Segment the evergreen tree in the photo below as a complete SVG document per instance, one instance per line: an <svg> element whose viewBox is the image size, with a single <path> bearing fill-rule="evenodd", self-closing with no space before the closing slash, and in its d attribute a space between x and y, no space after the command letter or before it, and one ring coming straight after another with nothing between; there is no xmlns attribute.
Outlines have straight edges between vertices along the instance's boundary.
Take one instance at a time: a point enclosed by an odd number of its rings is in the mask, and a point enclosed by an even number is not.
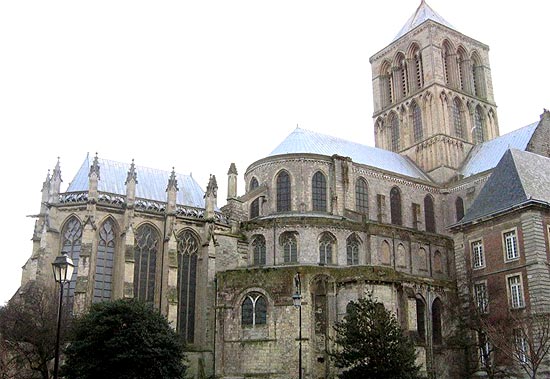
<svg viewBox="0 0 550 379"><path fill-rule="evenodd" d="M63 376L68 379L89 379L106 378L129 379L169 379L183 378L185 374L184 355L183 345L179 337L170 326L167 320L150 306L133 299L124 299L115 301L94 304L87 313L75 321L69 345L65 351L65 363L62 369Z"/></svg>
<svg viewBox="0 0 550 379"><path fill-rule="evenodd" d="M373 299L370 293L366 297L352 302L348 306L347 313L344 319L335 325L337 335L335 341L337 346L333 356L336 366L344 369L339 378L346 379L358 378L369 379L414 379L423 378L420 374L420 366L416 365L416 354L413 342L404 335L394 315L385 309L383 304Z"/></svg>

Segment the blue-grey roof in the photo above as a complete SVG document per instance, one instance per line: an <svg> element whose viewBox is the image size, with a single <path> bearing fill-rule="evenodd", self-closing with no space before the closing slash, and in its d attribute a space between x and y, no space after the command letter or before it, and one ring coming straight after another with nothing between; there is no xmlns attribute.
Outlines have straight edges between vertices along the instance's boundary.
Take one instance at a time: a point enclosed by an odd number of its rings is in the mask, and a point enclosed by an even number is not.
<svg viewBox="0 0 550 379"><path fill-rule="evenodd" d="M459 224L467 223L488 216L494 215L507 210L515 206L531 201L541 202L550 205L550 159L538 154L514 149L506 151L483 188Z"/></svg>
<svg viewBox="0 0 550 379"><path fill-rule="evenodd" d="M134 166L137 174L136 197L144 199L165 202L167 201L167 195L166 190L171 172L138 166ZM118 162L110 160L98 158L100 170L100 179L98 183L98 191L122 195L126 195L126 186L125 184L130 166L130 164ZM176 204L200 208L204 208L204 192L198 184L190 175L176 174L178 190ZM67 192L73 192L88 191L89 187L89 172L92 162L87 156L81 167L68 187Z"/></svg>
<svg viewBox="0 0 550 379"><path fill-rule="evenodd" d="M399 32L395 37L393 41L398 39L424 22L428 20L431 20L448 27L452 29L455 28L436 12L423 0L421 2L421 3L414 14L412 15Z"/></svg>
<svg viewBox="0 0 550 379"><path fill-rule="evenodd" d="M296 128L282 143L268 155L272 156L286 154L295 154L304 153L317 154L331 156L335 154L342 156L350 157L354 162L370 166L402 175L425 180L430 180L414 163L406 158L396 153L381 149L360 144L299 128Z"/></svg>
<svg viewBox="0 0 550 379"><path fill-rule="evenodd" d="M468 157L461 170L461 173L465 178L487 170L494 168L507 150L511 148L521 150L525 150L536 129L538 122L537 122L524 127L473 147Z"/></svg>

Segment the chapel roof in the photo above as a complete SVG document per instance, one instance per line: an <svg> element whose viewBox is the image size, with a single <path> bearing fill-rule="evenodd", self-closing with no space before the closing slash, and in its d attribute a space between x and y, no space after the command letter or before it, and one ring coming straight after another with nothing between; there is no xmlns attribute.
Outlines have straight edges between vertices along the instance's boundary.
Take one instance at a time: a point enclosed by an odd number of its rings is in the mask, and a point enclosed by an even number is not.
<svg viewBox="0 0 550 379"><path fill-rule="evenodd" d="M137 175L136 196L138 198L162 202L166 202L167 198L166 190L171 173L166 171L139 166L135 166L135 171ZM126 195L126 181L131 164L118 162L111 160L98 158L98 162L100 171L100 179L98 182L98 191L103 192L121 195ZM204 192L196 181L189 175L175 173L178 188L176 202L179 205L183 205L201 208L205 208L204 197ZM88 191L89 187L89 175L91 163L89 156L87 156L71 183L70 183L66 192L73 192Z"/></svg>
<svg viewBox="0 0 550 379"><path fill-rule="evenodd" d="M516 149L508 149L502 157L485 185L459 224L464 224L505 211L513 207L532 201L545 203L550 206L550 159L541 155Z"/></svg>
<svg viewBox="0 0 550 379"><path fill-rule="evenodd" d="M508 149L512 149L525 150L537 127L538 122L534 123L478 145L473 147L467 159L463 165L460 171L463 177L468 177L491 169L495 167Z"/></svg>
<svg viewBox="0 0 550 379"><path fill-rule="evenodd" d="M390 151L360 144L335 137L326 135L300 128L297 128L268 155L273 156L285 154L317 154L331 156L335 154L351 158L355 162L402 175L428 181L429 179L414 163L405 157Z"/></svg>
<svg viewBox="0 0 550 379"><path fill-rule="evenodd" d="M450 28L455 30L455 28L436 12L423 0L421 2L421 3L414 13L407 21L393 40L394 41L398 39L421 24L428 20L431 20Z"/></svg>

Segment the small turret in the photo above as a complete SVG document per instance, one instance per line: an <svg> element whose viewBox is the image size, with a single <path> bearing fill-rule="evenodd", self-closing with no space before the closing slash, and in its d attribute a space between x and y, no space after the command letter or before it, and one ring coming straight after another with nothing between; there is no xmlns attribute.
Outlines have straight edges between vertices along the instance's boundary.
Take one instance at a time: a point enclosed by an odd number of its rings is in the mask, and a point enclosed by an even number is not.
<svg viewBox="0 0 550 379"><path fill-rule="evenodd" d="M210 175L209 181L205 195L205 218L209 219L214 217L214 213L217 206L217 190L218 188L215 175Z"/></svg>
<svg viewBox="0 0 550 379"><path fill-rule="evenodd" d="M228 185L227 200L232 199L237 197L237 176L238 174L235 163L231 163L228 173Z"/></svg>
<svg viewBox="0 0 550 379"><path fill-rule="evenodd" d="M135 169L134 159L133 159L127 174L127 178L125 182L126 188L126 197L127 205L131 207L135 203L136 184L138 183L137 178L137 173Z"/></svg>
<svg viewBox="0 0 550 379"><path fill-rule="evenodd" d="M60 162L60 158L58 157L56 165L53 171L53 172L50 183L50 193L49 202L52 203L56 203L59 201L59 197L60 189L62 181L61 176Z"/></svg>
<svg viewBox="0 0 550 379"><path fill-rule="evenodd" d="M100 179L100 167L97 152L93 161L89 171L89 200L93 200L97 201L98 195L98 182Z"/></svg>
<svg viewBox="0 0 550 379"><path fill-rule="evenodd" d="M173 168L170 177L168 181L168 185L166 190L167 194L167 208L166 210L168 214L171 214L175 212L176 206L176 200L178 188L176 175L174 167Z"/></svg>
<svg viewBox="0 0 550 379"><path fill-rule="evenodd" d="M43 214L45 213L47 209L46 204L49 202L51 183L50 170L48 170L46 178L43 184L42 191L42 199L41 204L40 213Z"/></svg>

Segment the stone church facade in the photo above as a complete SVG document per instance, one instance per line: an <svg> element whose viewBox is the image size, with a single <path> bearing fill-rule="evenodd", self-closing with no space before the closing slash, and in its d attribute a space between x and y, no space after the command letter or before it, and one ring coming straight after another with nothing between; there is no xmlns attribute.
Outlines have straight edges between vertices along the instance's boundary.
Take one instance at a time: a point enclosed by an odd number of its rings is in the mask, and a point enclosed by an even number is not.
<svg viewBox="0 0 550 379"><path fill-rule="evenodd" d="M493 281L505 289L521 278L522 308L531 312L530 301L536 298L539 311L549 312L550 193L541 188L528 194L512 191L517 201L508 203L482 191L513 185L505 180L490 185L494 173L517 167L516 182L536 184L540 177L550 178L550 112L544 112L539 121L500 137L487 46L458 32L423 1L390 45L371 57L373 79L375 148L298 128L267 156L252 163L244 172L244 195L238 195L238 172L233 163L229 166L227 204L218 209L216 177L212 176L204 193L192 177L99 158L87 158L65 192L61 192L61 170L58 163L42 189L41 209L33 235L33 252L23 269L22 285L35 280L52 286L51 263L60 252L70 255L77 266L66 300L77 314L94 302L132 296L152 304L162 312L187 342L190 370L196 378L298 378L300 343L304 378L335 378L338 372L330 358L333 324L345 316L347 304L371 291L396 316L405 332L414 339L423 371L435 378L463 378L477 370L467 368L468 358L455 337L468 332L459 329L461 290L474 273L476 283ZM512 263L500 262L510 230L517 236ZM533 154L539 162L535 179L519 169L527 166L525 154ZM494 291L505 308L510 302L510 292ZM487 257L479 268L479 249L478 240L483 242ZM293 306L293 295L300 291L302 307Z"/></svg>

